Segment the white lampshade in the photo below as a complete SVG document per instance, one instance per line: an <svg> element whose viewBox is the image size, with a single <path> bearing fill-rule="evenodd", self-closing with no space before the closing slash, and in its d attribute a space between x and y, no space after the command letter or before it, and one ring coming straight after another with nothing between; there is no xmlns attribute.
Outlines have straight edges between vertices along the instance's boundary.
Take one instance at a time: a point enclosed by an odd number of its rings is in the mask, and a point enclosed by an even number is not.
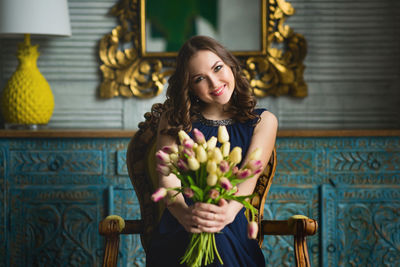
<svg viewBox="0 0 400 267"><path fill-rule="evenodd" d="M70 36L71 34L68 5L67 0L0 0L0 35L28 34L47 35Z"/></svg>

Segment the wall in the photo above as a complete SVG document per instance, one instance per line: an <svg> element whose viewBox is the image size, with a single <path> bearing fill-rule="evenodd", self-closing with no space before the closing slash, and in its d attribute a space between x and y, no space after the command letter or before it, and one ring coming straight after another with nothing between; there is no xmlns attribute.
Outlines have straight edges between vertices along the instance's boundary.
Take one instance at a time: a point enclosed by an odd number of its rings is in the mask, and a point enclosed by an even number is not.
<svg viewBox="0 0 400 267"><path fill-rule="evenodd" d="M281 129L328 128L334 129L353 128L400 128L400 122L400 3L395 0L359 0L355 1L337 0L290 0L297 13L288 20L288 24L297 32L303 34L308 42L308 52L306 60L305 79L309 87L309 96L303 99L295 99L290 97L264 98L259 100L259 105L271 109L279 118ZM33 38L32 42L40 45L41 56L38 62L38 66L51 85L55 98L55 110L49 126L60 128L114 128L135 129L145 110L149 110L152 103L163 101L164 94L150 100L117 98L109 100L98 99L98 89L101 79L99 68L98 43L102 36L110 32L117 24L116 19L108 13L117 0L69 0L72 31L72 36L65 38ZM0 89L4 86L17 64L15 57L16 44L23 39L9 39L1 38L0 43Z"/></svg>

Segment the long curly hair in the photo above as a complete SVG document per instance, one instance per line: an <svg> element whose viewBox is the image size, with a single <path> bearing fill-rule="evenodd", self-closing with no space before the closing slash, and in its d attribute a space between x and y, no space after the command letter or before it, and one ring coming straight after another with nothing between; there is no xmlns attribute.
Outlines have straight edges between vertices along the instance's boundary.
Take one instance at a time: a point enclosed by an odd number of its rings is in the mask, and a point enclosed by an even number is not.
<svg viewBox="0 0 400 267"><path fill-rule="evenodd" d="M198 118L203 104L193 93L190 89L190 85L189 62L193 55L202 50L207 50L212 52L222 59L223 62L231 68L235 81L235 89L225 111L232 115L232 118L240 122L257 118L259 121L259 116L253 113L256 102L252 89L248 81L243 74L238 60L224 47L212 38L205 36L195 36L186 41L181 48L177 56L175 72L171 75L168 81L167 95L167 99L164 103L165 113L168 122L168 126L161 132L173 136L180 130L191 131L192 127L192 122Z"/></svg>

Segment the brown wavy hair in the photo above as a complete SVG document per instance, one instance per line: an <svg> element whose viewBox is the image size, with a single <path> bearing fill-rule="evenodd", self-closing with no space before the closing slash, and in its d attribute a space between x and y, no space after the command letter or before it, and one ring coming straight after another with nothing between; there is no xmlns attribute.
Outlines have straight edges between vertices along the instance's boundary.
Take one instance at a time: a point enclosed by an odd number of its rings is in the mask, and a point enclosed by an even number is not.
<svg viewBox="0 0 400 267"><path fill-rule="evenodd" d="M239 122L243 122L248 120L257 118L259 121L259 116L253 113L256 104L256 100L253 94L253 91L248 81L243 74L238 60L224 47L212 38L205 36L195 36L186 41L181 48L177 57L175 71L168 80L169 84L167 90L167 99L164 103L165 113L168 123L167 128L162 131L162 133L174 136L178 131L182 129L188 132L192 130L192 123L200 113L203 102L197 98L190 89L190 85L189 62L193 55L201 50L207 50L212 52L222 59L223 62L231 68L235 81L235 89L225 111L232 114L232 118Z"/></svg>

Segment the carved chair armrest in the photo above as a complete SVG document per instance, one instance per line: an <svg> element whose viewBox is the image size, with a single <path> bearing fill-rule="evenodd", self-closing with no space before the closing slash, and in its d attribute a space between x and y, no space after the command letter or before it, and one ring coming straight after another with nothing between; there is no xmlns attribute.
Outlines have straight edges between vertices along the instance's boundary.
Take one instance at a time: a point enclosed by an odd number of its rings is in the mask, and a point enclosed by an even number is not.
<svg viewBox="0 0 400 267"><path fill-rule="evenodd" d="M317 232L318 224L316 220L310 219L305 216L300 215L296 215L287 220L263 220L261 223L261 231L260 229L262 235L294 235L294 247L296 267L311 267L310 263L309 258L306 240L306 236L313 235Z"/></svg>
<svg viewBox="0 0 400 267"><path fill-rule="evenodd" d="M143 233L144 229L144 225L142 220L125 220L121 217L116 215L110 215L100 222L99 227L99 234L105 236L106 242L104 255L103 262L103 267L116 267L119 250L120 234L138 234Z"/></svg>
<svg viewBox="0 0 400 267"><path fill-rule="evenodd" d="M313 235L317 232L318 224L316 220L310 219L306 217L302 218L291 217L289 220L262 220L261 225L261 234L264 235L302 235L304 236Z"/></svg>

